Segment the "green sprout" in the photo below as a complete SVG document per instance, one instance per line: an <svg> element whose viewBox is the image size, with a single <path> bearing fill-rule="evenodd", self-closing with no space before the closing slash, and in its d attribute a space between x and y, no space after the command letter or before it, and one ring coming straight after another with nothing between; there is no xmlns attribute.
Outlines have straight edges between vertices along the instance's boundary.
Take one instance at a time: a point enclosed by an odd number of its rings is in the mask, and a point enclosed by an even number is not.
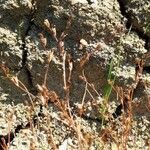
<svg viewBox="0 0 150 150"><path fill-rule="evenodd" d="M101 115L102 119L102 127L103 125L104 120L106 120L107 105L111 94L112 92L113 87L116 79L116 74L113 73L114 69L114 68L119 66L119 60L118 60L116 65L116 61L114 59L111 59L109 66L107 79L107 83L104 88L103 103L101 105L100 109L100 113L102 116Z"/></svg>

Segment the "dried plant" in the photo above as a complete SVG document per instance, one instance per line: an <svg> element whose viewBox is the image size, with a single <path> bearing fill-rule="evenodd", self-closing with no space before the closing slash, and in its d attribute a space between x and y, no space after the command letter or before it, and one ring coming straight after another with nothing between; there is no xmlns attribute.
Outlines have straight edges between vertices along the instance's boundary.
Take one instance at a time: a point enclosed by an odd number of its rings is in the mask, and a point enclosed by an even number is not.
<svg viewBox="0 0 150 150"><path fill-rule="evenodd" d="M118 150L123 149L127 149L127 144L131 131L133 117L132 114L132 104L133 96L135 88L123 89L122 87L114 86L114 84L117 76L113 74L114 68L119 66L120 62L119 59L115 67L113 58L110 62L108 70L107 83L105 87L102 99L103 99L102 103L98 104L96 99L92 92L98 96L96 97L101 97L100 93L97 90L93 84L89 82L85 74L86 73L84 69L87 64L94 53L101 51L103 45L99 44L90 52L85 52L81 58L78 67L80 73L79 77L85 84L84 93L81 102L78 102L76 110L73 113L70 100L70 94L72 83L72 76L74 65L71 55L67 51L65 47L65 39L71 26L71 17L69 17L67 23L66 27L62 33L58 37L57 31L57 27L51 22L46 19L43 24L43 25L46 30L52 37L55 40L57 49L59 52L59 57L62 64L62 74L64 97L62 97L55 91L49 90L47 84L50 64L53 59L57 53L54 49L47 49L47 39L44 33L40 33L39 36L40 42L43 50L47 52L47 56L45 68L43 84L41 85L37 84L37 88L38 92L37 95L33 95L24 84L20 81L16 75L12 75L8 67L4 64L0 64L0 67L3 72L4 76L9 80L17 87L28 95L29 100L32 107L29 110L29 123L26 127L29 125L32 132L35 125L39 126L38 118L39 113L33 116L32 114L35 110L35 106L39 105L41 109L40 112L43 116L46 115L48 127L47 132L47 140L52 149L57 150L58 146L56 142L50 126L51 122L51 114L44 114L42 109L48 109L50 103L60 112L58 116L55 116L55 119L61 122L70 129L75 136L78 142L78 149L83 150L86 144L89 150L94 140L95 140L96 136L90 133L86 133L82 131L82 127L81 122L78 121L77 117L84 117L86 111L88 107L86 104L86 98L87 92L92 99L90 105L99 110L100 115L98 119L101 120L102 125L99 132L100 132L99 136L103 144L113 142ZM112 90L114 90L120 103L120 113L119 115L114 112L111 116L108 112L109 101ZM135 78L136 85L138 85L141 80L141 75L143 72L143 67L144 63L143 59L136 59ZM9 133L6 142L6 138L0 138L0 147L5 150L9 149L10 141L10 131L12 123L12 114L8 114ZM121 131L119 135L113 131L117 130L115 125L117 121L115 119L121 115ZM81 38L79 44L79 50L81 50L85 47L88 46L88 42L84 39ZM34 141L30 146L30 149L35 149ZM149 104L150 104L149 95L148 97ZM108 121L110 126L107 127ZM149 110L150 110L150 106L147 106Z"/></svg>

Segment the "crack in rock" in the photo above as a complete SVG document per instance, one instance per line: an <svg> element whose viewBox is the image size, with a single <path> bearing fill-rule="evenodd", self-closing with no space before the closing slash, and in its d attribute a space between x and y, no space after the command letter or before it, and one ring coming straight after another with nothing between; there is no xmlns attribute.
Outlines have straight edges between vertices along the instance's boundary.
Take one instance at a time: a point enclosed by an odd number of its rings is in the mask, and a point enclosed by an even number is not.
<svg viewBox="0 0 150 150"><path fill-rule="evenodd" d="M131 30L131 31L136 33L139 37L145 41L145 47L144 45L145 49L149 50L148 49L150 45L149 44L149 36L144 33L145 32L138 29L138 28L132 25L132 21L131 16L130 14L126 12L126 2L123 0L117 0L119 4L121 13L122 15L123 16L127 19L126 26L127 29Z"/></svg>
<svg viewBox="0 0 150 150"><path fill-rule="evenodd" d="M145 43L144 48L148 50L149 50L149 36L144 33L144 31L142 31L133 25L132 22L131 16L130 14L125 11L127 11L126 8L126 2L123 0L117 0L120 7L120 11L123 17L125 17L127 20L126 24L126 28L130 31L131 29L131 31L136 33L139 37L140 38L144 41L145 41ZM121 104L119 104L116 109L114 113L113 112L113 117L116 118L117 118L122 114L122 110L123 108L127 109L126 107ZM144 71L148 73L150 73L150 66L143 66L143 71ZM136 88L135 86L134 91L135 93ZM139 84L138 82L137 86Z"/></svg>
<svg viewBox="0 0 150 150"><path fill-rule="evenodd" d="M143 72L144 71L150 74L150 66L144 66L143 68Z"/></svg>
<svg viewBox="0 0 150 150"><path fill-rule="evenodd" d="M27 52L26 47L26 38L28 34L31 29L31 27L33 24L33 20L35 11L34 0L32 2L32 6L30 18L29 19L28 28L26 29L24 37L22 39L22 44L23 42L22 47L23 52L22 57L22 68L26 65L27 57L28 50Z"/></svg>
<svg viewBox="0 0 150 150"><path fill-rule="evenodd" d="M22 57L22 65L21 69L25 69L26 75L27 75L29 84L33 87L35 87L33 85L32 76L29 70L26 65L28 52L26 49L26 38L28 35L29 31L30 31L33 24L34 24L33 20L36 8L35 10L35 1L33 0L32 0L31 4L32 2L32 7L30 16L28 24L28 28L26 29L25 34L22 38L22 44L23 42L22 47L22 52L23 50Z"/></svg>

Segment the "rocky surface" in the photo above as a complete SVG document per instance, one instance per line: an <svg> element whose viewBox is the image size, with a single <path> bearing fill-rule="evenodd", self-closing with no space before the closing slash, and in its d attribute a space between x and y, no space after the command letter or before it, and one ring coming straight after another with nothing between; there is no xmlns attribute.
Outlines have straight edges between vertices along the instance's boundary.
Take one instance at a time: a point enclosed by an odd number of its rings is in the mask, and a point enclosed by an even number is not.
<svg viewBox="0 0 150 150"><path fill-rule="evenodd" d="M104 89L107 84L107 78L110 64L113 60L114 65L112 72L116 78L115 86L121 86L124 90L133 88L133 113L137 118L140 116L149 116L150 80L150 63L149 59L150 41L150 2L146 0L130 0L126 1L120 0L93 0L62 0L42 0L25 0L21 1L11 0L2 0L0 3L0 89L0 97L1 103L0 108L2 113L6 111L10 106L13 111L18 112L18 107L22 112L26 121L20 120L16 114L11 126L13 133L15 129L20 123L24 131L23 126L26 128L29 121L29 116L36 115L34 109L30 115L26 115L27 111L23 109L31 103L31 98L36 104L36 98L41 99L40 87L45 83L49 91L55 91L60 99L65 99L66 95L64 79L64 75L66 75L67 84L70 90L69 96L71 104L73 110L85 100L88 109L84 115L84 119L81 122L85 122L85 127L89 127L93 135L96 132L90 124L95 122L87 119L96 119L96 122L99 122L99 113L96 109L95 104L99 105L104 94ZM40 149L38 145L43 146L42 142L46 143L45 139L48 135L38 127L34 133L32 129L28 128L26 132L22 131L18 131L18 135L12 139L10 149L15 149L14 145L23 145L26 147L18 149L28 149L32 146ZM1 117L3 125L6 125L7 127L2 127L5 131L0 134L4 136L8 134L7 113ZM30 141L35 140L35 145L31 145L25 135L25 143L20 144L18 138L24 138L23 134L31 136ZM114 102L116 106L121 102L117 100L116 92L113 91L109 101ZM64 140L66 135L56 127L56 131L60 134L64 135ZM40 143L36 142L43 132L43 137ZM93 126L97 131L100 122ZM53 57L49 64L48 60L53 52ZM58 147L63 140L61 138L57 144ZM69 79L69 73L71 73L71 79ZM55 120L51 125L55 125ZM50 148L45 145L45 149ZM69 128L66 132L70 133ZM41 119L41 125L44 120ZM48 129L53 127L44 127ZM69 136L73 139L75 136ZM64 64L66 65L64 71ZM80 119L76 119L80 122ZM53 136L57 139L58 137ZM66 59L64 51L66 54Z"/></svg>

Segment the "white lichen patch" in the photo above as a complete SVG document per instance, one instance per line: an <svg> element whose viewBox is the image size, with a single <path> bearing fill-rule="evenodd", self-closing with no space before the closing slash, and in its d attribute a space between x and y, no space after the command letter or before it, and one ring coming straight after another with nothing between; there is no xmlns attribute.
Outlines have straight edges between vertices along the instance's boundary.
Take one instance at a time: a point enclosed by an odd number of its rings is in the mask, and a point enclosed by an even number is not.
<svg viewBox="0 0 150 150"><path fill-rule="evenodd" d="M127 35L123 37L121 41L125 49L125 52L131 53L136 56L139 54L142 54L147 52L147 51L144 47L145 42L141 39L139 39L139 37L135 34L131 33L129 34L125 34Z"/></svg>
<svg viewBox="0 0 150 150"><path fill-rule="evenodd" d="M150 74L148 73L146 73L142 75L142 79L145 83L149 83L150 85Z"/></svg>
<svg viewBox="0 0 150 150"><path fill-rule="evenodd" d="M27 150L32 148L40 150L45 150L50 149L52 148L50 144L48 143L48 139L47 139L48 137L45 132L40 131L42 132L40 132L38 129L34 129L34 133L31 129L24 129L22 130L18 133L13 141L12 141L9 149L12 150L16 149L23 150Z"/></svg>
<svg viewBox="0 0 150 150"><path fill-rule="evenodd" d="M10 132L14 132L14 131L17 126L18 125L22 124L26 125L28 121L28 116L29 118L30 114L28 114L27 106L26 108L23 104L19 104L15 106L9 105L7 103L7 105L0 103L0 135L6 135Z"/></svg>
<svg viewBox="0 0 150 150"><path fill-rule="evenodd" d="M119 82L123 84L125 85L123 86L134 86L135 76L135 67L134 66L130 66L126 65L128 66L123 66L117 67L116 66L115 71L111 72L115 75L116 75L117 79L119 79Z"/></svg>
<svg viewBox="0 0 150 150"><path fill-rule="evenodd" d="M7 9L11 10L15 9L14 10L19 8L22 7L26 8L29 9L27 8L31 9L32 5L31 0L20 0L22 1L18 0L20 1L16 0L6 0L8 1L4 1L1 6L3 9Z"/></svg>
<svg viewBox="0 0 150 150"><path fill-rule="evenodd" d="M87 0L67 0L70 1L72 5L79 3L84 4L88 4Z"/></svg>
<svg viewBox="0 0 150 150"><path fill-rule="evenodd" d="M1 56L7 56L7 58L10 54L18 56L20 58L22 58L22 50L20 48L22 43L23 42L16 37L18 36L17 33L15 33L7 29L3 28L0 27L0 38L1 52Z"/></svg>

